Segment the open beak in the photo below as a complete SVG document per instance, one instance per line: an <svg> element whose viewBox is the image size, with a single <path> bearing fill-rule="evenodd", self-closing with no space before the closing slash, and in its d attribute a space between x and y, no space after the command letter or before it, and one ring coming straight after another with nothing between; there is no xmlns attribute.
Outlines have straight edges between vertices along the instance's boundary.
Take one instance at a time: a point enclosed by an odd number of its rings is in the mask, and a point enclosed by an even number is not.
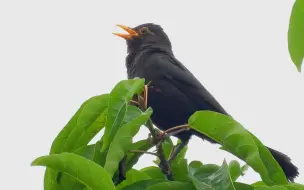
<svg viewBox="0 0 304 190"><path fill-rule="evenodd" d="M138 36L138 33L134 30L129 27L122 25L118 24L117 26L121 28L127 32L129 33L127 34L117 33L113 33L113 34L123 38L127 40L131 40L134 36Z"/></svg>

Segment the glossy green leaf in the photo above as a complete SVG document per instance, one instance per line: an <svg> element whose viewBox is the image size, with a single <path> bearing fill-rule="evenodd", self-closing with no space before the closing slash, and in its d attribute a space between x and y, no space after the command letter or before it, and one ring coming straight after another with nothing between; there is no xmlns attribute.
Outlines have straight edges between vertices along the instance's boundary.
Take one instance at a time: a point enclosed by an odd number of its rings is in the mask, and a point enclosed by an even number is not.
<svg viewBox="0 0 304 190"><path fill-rule="evenodd" d="M254 187L248 184L240 183L238 182L234 182L235 189L238 190L254 190Z"/></svg>
<svg viewBox="0 0 304 190"><path fill-rule="evenodd" d="M204 164L200 161L195 160L191 162L190 161L189 168L197 170L197 169L202 167L203 165Z"/></svg>
<svg viewBox="0 0 304 190"><path fill-rule="evenodd" d="M229 172L229 169L227 164L225 160L221 167L216 171L212 173L207 173L206 177L203 177L203 170L200 169L206 165L204 165L198 168L197 167L193 168L193 164L189 166L188 171L189 169L189 177L190 179L198 190L206 190L204 189L213 190L235 190L235 188Z"/></svg>
<svg viewBox="0 0 304 190"><path fill-rule="evenodd" d="M179 181L185 182L189 181L188 176L188 168L187 159L182 159L178 161L176 161L171 163L171 166L173 178L174 180Z"/></svg>
<svg viewBox="0 0 304 190"><path fill-rule="evenodd" d="M229 165L229 170L232 181L236 181L238 177L242 175L241 167L239 163L235 160L234 160L230 162Z"/></svg>
<svg viewBox="0 0 304 190"><path fill-rule="evenodd" d="M186 182L170 181L172 182L168 182L158 183L154 185L153 185L146 189L147 190L172 190L170 189L179 190L196 190L194 186L190 183Z"/></svg>
<svg viewBox="0 0 304 190"><path fill-rule="evenodd" d="M135 150L148 151L151 147L152 149L153 145L152 142L150 138L143 140L134 143L130 146L130 150ZM127 171L133 167L138 161L141 155L142 157L143 153L134 153L128 152L127 154L126 169Z"/></svg>
<svg viewBox="0 0 304 190"><path fill-rule="evenodd" d="M214 112L208 111L198 111L190 117L189 122L190 127L211 138L215 140L222 145L222 149L223 149L233 154L243 160L257 172L258 172L265 183L269 185L278 184L287 184L287 180L284 173L282 169L276 161L272 156L268 149L249 132L241 126L238 122L234 120L229 116Z"/></svg>
<svg viewBox="0 0 304 190"><path fill-rule="evenodd" d="M220 169L220 166L219 166L215 164L206 164L196 169L195 174L194 174L197 179L202 180L211 175Z"/></svg>
<svg viewBox="0 0 304 190"><path fill-rule="evenodd" d="M247 171L249 167L248 164L246 164L241 167L241 171L242 175L246 175L245 174Z"/></svg>
<svg viewBox="0 0 304 190"><path fill-rule="evenodd" d="M108 152L108 149L102 152L101 150L102 144L102 140L98 140L100 141L97 141L95 147L93 157L93 161L103 167L104 167L105 161L106 161L106 157Z"/></svg>
<svg viewBox="0 0 304 190"><path fill-rule="evenodd" d="M107 155L105 166L105 168L108 172L111 177L112 177L118 168L120 162L130 148L132 144L132 140L139 130L140 126L144 125L150 117L152 113L152 109L150 108L149 108L139 116L131 121L122 126L118 131L111 144Z"/></svg>
<svg viewBox="0 0 304 190"><path fill-rule="evenodd" d="M57 189L72 190L83 190L83 188L86 187L82 184L76 179L67 174L63 173L58 173L57 180L58 185ZM90 160L92 160L93 159L94 151L96 145L94 144L90 145L87 145L82 147L78 149L74 152L76 154L84 157Z"/></svg>
<svg viewBox="0 0 304 190"><path fill-rule="evenodd" d="M102 151L106 150L110 145L110 144L119 128L123 125L122 123L124 119L127 110L127 106L134 95L139 93L142 92L144 85L144 79L131 79L129 80L124 80L119 82L113 89L110 94L110 98L109 103L107 119L104 136L103 143Z"/></svg>
<svg viewBox="0 0 304 190"><path fill-rule="evenodd" d="M144 180L138 181L127 186L121 189L124 190L144 190L155 184L160 183L166 182L165 180L155 179L152 179L148 180Z"/></svg>
<svg viewBox="0 0 304 190"><path fill-rule="evenodd" d="M66 125L55 139L52 145L50 154L55 154L63 152L67 152L72 151L87 144L95 135L96 133L93 134L91 133L84 135L89 128L90 133L93 127L98 132L104 127L104 123L100 123L100 119L99 122L95 123L96 120L99 119L102 114L104 114L107 108L109 99L108 93L103 95L93 97L86 101L80 109L80 113L77 112L75 115L78 116L76 119L73 117L70 122ZM85 139L81 138L85 135ZM82 144L78 141L81 140Z"/></svg>
<svg viewBox="0 0 304 190"><path fill-rule="evenodd" d="M107 109L105 109L93 123L85 129L80 136L79 136L75 146L74 150L78 148L88 144L105 126L107 115Z"/></svg>
<svg viewBox="0 0 304 190"><path fill-rule="evenodd" d="M57 136L53 142L51 147L50 154L57 154L65 151L68 152L72 152L78 148L83 146L87 144L95 135L98 132L104 127L104 123L100 123L102 117L103 118L107 108L109 99L109 94L106 94L93 97L84 102L78 110L66 125L60 132ZM58 173L48 167L45 172L44 183L44 189L46 190L57 189L56 184L56 180ZM79 136L82 137L79 142Z"/></svg>
<svg viewBox="0 0 304 190"><path fill-rule="evenodd" d="M303 62L304 54L304 23L304 0L297 0L294 4L290 18L289 28L288 33L288 47L291 58L294 63L299 71L301 71L301 66Z"/></svg>
<svg viewBox="0 0 304 190"><path fill-rule="evenodd" d="M123 189L123 188L135 183L136 182L138 182L144 180L150 180L151 178L151 177L143 172L133 169L129 170L126 174L126 179L115 188L118 190Z"/></svg>
<svg viewBox="0 0 304 190"><path fill-rule="evenodd" d="M293 183L287 185L283 185L265 186L258 187L254 190L304 190L304 185Z"/></svg>
<svg viewBox="0 0 304 190"><path fill-rule="evenodd" d="M90 188L96 190L103 190L101 189L110 190L115 190L115 187L110 177L106 171L102 167L95 163L81 156L71 153L63 153L59 154L54 154L47 156L43 156L38 158L32 162L32 166L44 166L52 168L57 171L63 172L72 176L85 185Z"/></svg>
<svg viewBox="0 0 304 190"><path fill-rule="evenodd" d="M160 179L165 180L166 178L166 177L161 171L159 167L153 166L149 166L151 167L147 167L140 170L142 172L146 174L152 178L153 179Z"/></svg>
<svg viewBox="0 0 304 190"><path fill-rule="evenodd" d="M257 187L266 186L266 185L263 181L259 181L257 182L256 182L250 185L254 186L252 187Z"/></svg>
<svg viewBox="0 0 304 190"><path fill-rule="evenodd" d="M174 160L175 162L175 160L178 161L185 158L187 150L188 150L188 146L186 146L188 145L184 146ZM180 139L178 139L177 144L181 143Z"/></svg>

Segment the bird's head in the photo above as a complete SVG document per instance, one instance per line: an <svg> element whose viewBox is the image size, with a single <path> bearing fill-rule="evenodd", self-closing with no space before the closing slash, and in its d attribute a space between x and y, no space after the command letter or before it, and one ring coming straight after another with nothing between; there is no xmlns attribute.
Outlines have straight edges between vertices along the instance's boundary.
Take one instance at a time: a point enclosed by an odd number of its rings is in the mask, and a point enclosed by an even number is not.
<svg viewBox="0 0 304 190"><path fill-rule="evenodd" d="M171 43L168 37L161 27L161 26L151 23L147 23L135 27L133 28L122 25L116 25L121 28L127 32L127 34L119 33L112 33L114 34L125 39L128 47L128 53L133 52L134 52L145 46L153 45L160 46L171 49Z"/></svg>

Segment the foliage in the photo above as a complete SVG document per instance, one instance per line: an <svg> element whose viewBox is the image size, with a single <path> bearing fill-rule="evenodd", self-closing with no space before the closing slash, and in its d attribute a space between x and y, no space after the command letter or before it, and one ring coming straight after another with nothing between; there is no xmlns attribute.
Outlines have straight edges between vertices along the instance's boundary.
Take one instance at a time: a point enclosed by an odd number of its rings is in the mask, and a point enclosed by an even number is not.
<svg viewBox="0 0 304 190"><path fill-rule="evenodd" d="M209 190L270 189L304 189L302 185L287 182L285 175L280 167L262 143L239 123L228 116L208 111L198 111L189 118L189 127L217 141L222 145L221 149L230 152L247 163L244 167L234 160L228 164L224 159L222 166L211 164L204 164L199 161L193 161L189 163L185 157L187 150L187 146L183 148L181 152L171 164L174 181L167 180L166 176L158 166L159 159L154 160L155 166L150 166L137 171L133 168L142 154L153 146L150 138L141 140L133 143L133 138L139 130L149 119L153 111L151 107L144 111L129 104L133 96L141 93L144 86L144 79L134 79L119 82L110 93L91 98L83 104L55 139L51 148L50 154L36 159L32 162L32 166L47 166L44 182L44 189L77 189L107 190L116 189L123 190L186 189ZM252 167L261 177L262 181L250 185L237 182L238 177L243 175L248 166ZM165 158L169 157L170 152L174 146L169 136L162 144ZM89 145L90 140L105 126L106 130L101 140ZM125 178L120 180L119 176L123 175L120 165L125 162ZM130 152L130 150L138 150L139 152Z"/></svg>
<svg viewBox="0 0 304 190"><path fill-rule="evenodd" d="M304 54L304 4L304 0L296 0L292 9L289 26L288 35L288 47L291 58L294 63L299 71L301 71L301 67L303 62Z"/></svg>

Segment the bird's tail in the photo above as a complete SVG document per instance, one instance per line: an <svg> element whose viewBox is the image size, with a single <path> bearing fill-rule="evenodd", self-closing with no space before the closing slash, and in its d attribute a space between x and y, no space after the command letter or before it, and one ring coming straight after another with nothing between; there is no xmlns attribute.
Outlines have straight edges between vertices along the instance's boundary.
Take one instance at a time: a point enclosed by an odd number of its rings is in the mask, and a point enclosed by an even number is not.
<svg viewBox="0 0 304 190"><path fill-rule="evenodd" d="M299 174L298 169L295 165L291 163L291 159L286 155L278 151L271 148L267 147L269 151L270 151L272 155L279 164L283 170L286 176L289 181L293 182L295 177L297 177Z"/></svg>
<svg viewBox="0 0 304 190"><path fill-rule="evenodd" d="M289 181L293 182L295 177L296 178L299 175L298 168L294 165L291 163L291 159L286 155L278 151L271 148L267 147L269 151L270 151L272 155L281 167L283 170L286 176ZM217 143L216 141L194 130L193 129L192 134L193 134L198 137L199 137L204 140L206 140L212 143Z"/></svg>

